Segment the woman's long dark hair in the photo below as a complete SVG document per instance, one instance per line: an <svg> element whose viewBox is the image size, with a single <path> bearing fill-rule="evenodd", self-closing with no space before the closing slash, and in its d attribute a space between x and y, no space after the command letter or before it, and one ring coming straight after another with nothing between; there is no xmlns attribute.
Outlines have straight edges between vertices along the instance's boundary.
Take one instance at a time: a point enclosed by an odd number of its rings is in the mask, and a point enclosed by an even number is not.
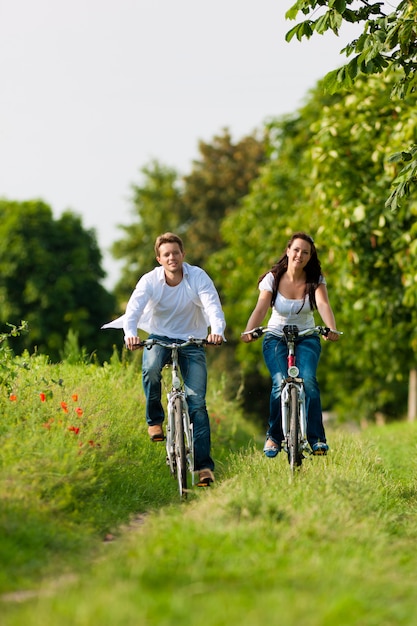
<svg viewBox="0 0 417 626"><path fill-rule="evenodd" d="M287 251L291 246L295 239L302 239L311 245L311 257L304 269L306 273L306 284L304 293L302 306L298 312L303 308L306 297L308 296L310 304L312 310L317 308L315 296L315 292L319 284L320 277L322 276L321 268L321 264L318 258L316 248L313 239L307 234L303 232L296 232L291 237L288 242L285 250L277 262L273 265L271 269L266 272L259 278L258 283L270 272L274 275L274 283L271 301L271 308L274 305L278 290L281 277L287 271L288 263Z"/></svg>

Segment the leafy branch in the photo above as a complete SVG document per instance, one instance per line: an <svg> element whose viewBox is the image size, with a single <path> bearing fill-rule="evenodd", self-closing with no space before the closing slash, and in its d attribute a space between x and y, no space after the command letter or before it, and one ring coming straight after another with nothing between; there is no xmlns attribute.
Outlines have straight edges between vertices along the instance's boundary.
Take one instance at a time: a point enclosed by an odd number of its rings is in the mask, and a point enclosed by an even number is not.
<svg viewBox="0 0 417 626"><path fill-rule="evenodd" d="M415 143L408 151L403 151L395 153L387 160L392 163L407 163L392 182L394 188L386 202L385 206L395 211L398 207L401 199L409 195L411 185L417 183L417 146Z"/></svg>
<svg viewBox="0 0 417 626"><path fill-rule="evenodd" d="M382 74L395 76L391 83L391 98L403 99L415 93L417 86L417 0L402 0L394 10L387 14L383 10L384 2L371 3L367 0L362 0L356 9L352 8L353 0L299 0L286 12L286 19L295 20L300 12L309 18L299 23L287 33L286 40L290 41L295 37L300 41L304 38L309 38L315 33L322 34L329 30L338 35L343 23L363 23L363 32L340 51L348 57L354 56L345 65L328 73L323 82L325 90L332 94L352 88L359 77L366 75ZM398 207L400 200L409 194L411 185L417 183L417 149L415 145L410 149L392 155L388 161L406 163L393 182L394 188L386 202L386 206L394 210Z"/></svg>
<svg viewBox="0 0 417 626"><path fill-rule="evenodd" d="M24 333L28 332L28 323L23 320L19 326L7 323L6 324L10 329L9 331L0 333L0 385L6 387L10 392L11 386L11 381L17 376L16 364L13 357L14 357L12 349L8 346L7 341L11 338L17 337Z"/></svg>

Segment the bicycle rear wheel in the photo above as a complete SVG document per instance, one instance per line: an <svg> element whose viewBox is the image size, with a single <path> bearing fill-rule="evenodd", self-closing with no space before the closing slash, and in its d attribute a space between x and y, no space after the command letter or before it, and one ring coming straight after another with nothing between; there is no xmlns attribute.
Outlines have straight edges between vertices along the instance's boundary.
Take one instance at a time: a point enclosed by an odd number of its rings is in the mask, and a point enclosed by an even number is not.
<svg viewBox="0 0 417 626"><path fill-rule="evenodd" d="M187 491L187 469L186 450L183 417L183 398L177 397L174 402L174 407L175 441L175 448L176 470L180 495L186 497Z"/></svg>
<svg viewBox="0 0 417 626"><path fill-rule="evenodd" d="M295 386L291 386L289 398L290 402L290 419L288 443L288 460L292 471L297 467L301 466L303 457L301 451L301 437L299 419L299 412L298 391Z"/></svg>

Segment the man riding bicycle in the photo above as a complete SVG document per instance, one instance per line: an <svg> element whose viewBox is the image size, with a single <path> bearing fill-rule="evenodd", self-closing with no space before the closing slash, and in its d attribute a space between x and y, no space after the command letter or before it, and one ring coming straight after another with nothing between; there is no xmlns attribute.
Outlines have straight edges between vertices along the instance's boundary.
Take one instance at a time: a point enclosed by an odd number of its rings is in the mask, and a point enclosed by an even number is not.
<svg viewBox="0 0 417 626"><path fill-rule="evenodd" d="M140 339L137 335L138 327L150 333L149 338L157 338L169 343L175 341L184 342L191 336L198 339L206 338L209 343L219 345L224 341L225 320L218 293L211 279L203 269L184 262L185 255L183 243L180 237L170 232L158 236L155 243L155 254L159 266L141 277L127 304L125 315L104 327L109 328L123 326L126 347L131 351L139 348ZM199 472L199 486L207 486L214 481L214 464L211 454L210 426L206 404L207 370L205 350L200 346L190 345L179 352L179 363L184 383L191 422L193 422L195 470ZM165 416L161 400L161 370L170 359L170 350L156 344L152 350L144 350L142 365L142 378L146 399L146 418L148 425L148 433L152 441L163 441L165 437L162 425Z"/></svg>

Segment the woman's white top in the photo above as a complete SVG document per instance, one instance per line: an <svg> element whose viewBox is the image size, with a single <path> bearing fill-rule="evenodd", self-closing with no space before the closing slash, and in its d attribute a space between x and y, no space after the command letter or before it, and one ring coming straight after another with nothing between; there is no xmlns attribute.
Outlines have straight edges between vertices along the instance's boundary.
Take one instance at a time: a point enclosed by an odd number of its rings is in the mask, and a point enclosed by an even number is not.
<svg viewBox="0 0 417 626"><path fill-rule="evenodd" d="M268 328L282 330L285 325L296 325L299 330L303 330L315 327L314 314L310 304L308 294L304 300L302 299L289 299L285 297L278 291L276 297L275 302L272 308L272 313L268 323ZM270 271L262 280L259 284L259 291L269 291L273 294L274 284L274 275ZM320 276L319 284L326 284L324 277Z"/></svg>

